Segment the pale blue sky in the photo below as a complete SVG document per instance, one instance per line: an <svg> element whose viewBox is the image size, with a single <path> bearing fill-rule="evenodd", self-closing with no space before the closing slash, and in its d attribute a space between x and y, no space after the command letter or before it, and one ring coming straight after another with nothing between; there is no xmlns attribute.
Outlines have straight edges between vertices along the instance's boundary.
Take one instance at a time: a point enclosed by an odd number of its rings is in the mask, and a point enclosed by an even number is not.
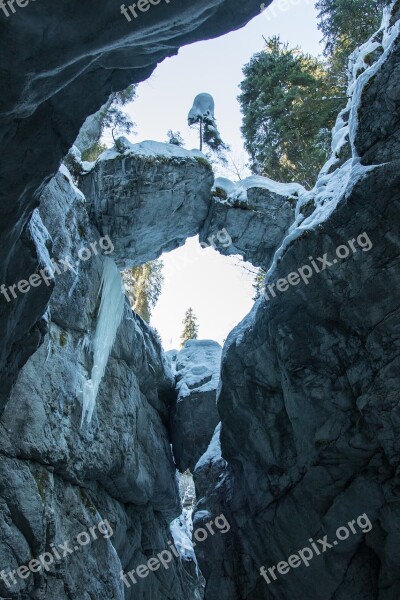
<svg viewBox="0 0 400 600"><path fill-rule="evenodd" d="M238 85L242 79L242 68L255 52L262 50L264 45L263 38L278 34L292 46L299 45L303 51L316 55L321 54L320 33L317 28L316 15L312 0L278 0L265 12L256 17L244 28L214 40L201 42L182 48L177 56L166 60L160 64L151 78L138 87L138 97L128 111L137 125L137 136L130 136L132 143L148 139L165 141L167 129L180 130L188 148L197 147L197 134L187 126L187 114L196 95L201 92L211 93L215 98L217 120L221 134L225 142L231 145L235 157L245 156L240 132L241 115L237 98L239 91ZM221 344L230 331L245 315L251 308L253 292L251 277L237 265L238 259L222 257L211 248L201 252L196 250L196 242L193 238L184 247L164 256L166 279L161 297L153 312L151 324L159 330L166 350L178 346L184 312L190 305L194 310L200 324L199 337L216 339ZM282 11L279 6L287 8Z"/></svg>

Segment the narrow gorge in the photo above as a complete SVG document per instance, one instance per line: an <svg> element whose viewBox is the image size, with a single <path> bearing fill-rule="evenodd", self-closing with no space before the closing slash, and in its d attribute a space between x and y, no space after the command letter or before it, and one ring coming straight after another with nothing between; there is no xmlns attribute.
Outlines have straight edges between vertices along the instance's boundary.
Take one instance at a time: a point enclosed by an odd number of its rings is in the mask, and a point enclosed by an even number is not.
<svg viewBox="0 0 400 600"><path fill-rule="evenodd" d="M311 190L298 183L280 183L256 174L235 183L215 175L204 153L157 141L133 143L122 137L93 162L82 160L84 121L106 102L111 93L149 78L157 64L191 42L208 39L239 29L260 11L259 2L230 0L175 0L155 6L131 28L112 2L58 4L37 0L34 22L25 17L26 8L0 23L3 51L0 56L2 91L0 122L3 141L1 168L1 299L2 342L0 364L0 600L397 600L400 596L400 504L399 311L400 105L400 4L396 1L386 6L381 29L353 55L349 73L348 101L332 132L332 153ZM266 272L266 290L221 346L214 340L191 340L179 351L164 352L159 335L129 305L120 272L158 258L196 236L221 254L238 256ZM285 561L307 545L312 555L297 564ZM338 530L352 523L354 532L337 544ZM16 577L17 569L33 560L37 565ZM24 292L14 283L29 282Z"/></svg>

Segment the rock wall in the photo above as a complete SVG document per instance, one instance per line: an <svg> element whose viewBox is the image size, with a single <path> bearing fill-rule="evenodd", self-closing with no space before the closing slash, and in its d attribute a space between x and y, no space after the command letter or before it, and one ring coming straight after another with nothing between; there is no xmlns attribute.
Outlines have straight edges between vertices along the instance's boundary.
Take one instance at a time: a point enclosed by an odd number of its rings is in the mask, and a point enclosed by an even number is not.
<svg viewBox="0 0 400 600"><path fill-rule="evenodd" d="M224 255L240 255L255 266L267 269L275 252L295 219L295 208L300 195L306 192L300 184L282 184L261 176L251 176L235 184L224 178L217 178L213 185L211 206L205 222L200 232L200 242L206 242L209 236L215 234L225 228L229 233L232 243L225 247L218 247L217 250Z"/></svg>
<svg viewBox="0 0 400 600"><path fill-rule="evenodd" d="M400 596L399 516L399 413L398 392L399 354L399 241L400 175L397 149L400 129L399 25L397 4L382 31L353 57L349 105L340 116L334 133L333 153L312 192L301 194L296 213L300 217L278 251L267 274L267 298L261 298L241 324L230 334L224 347L218 408L222 423L220 436L223 464L217 442L195 471L199 516L206 507L211 513L224 512L233 528L217 558L213 551L199 554L200 565L207 580L205 599L214 600L226 585L232 599L253 600L308 598L315 600L394 600ZM306 546L314 557L308 561L288 559ZM326 537L330 547L318 542ZM214 477L214 487L205 477Z"/></svg>
<svg viewBox="0 0 400 600"><path fill-rule="evenodd" d="M118 265L122 268L143 264L184 244L187 238L197 234L208 214L210 203L210 192L214 178L211 166L200 152L186 150L173 145L154 142L143 142L139 144L131 144L126 140L123 154L111 149L100 156L91 170L80 177L79 185L86 196L92 218L102 235L110 235L115 247L113 255Z"/></svg>
<svg viewBox="0 0 400 600"><path fill-rule="evenodd" d="M216 402L217 389L219 382L219 376L222 350L219 344L211 340L189 340L177 355L173 364L175 375L175 384L177 392L177 396L172 406L170 416L170 428L172 445L175 461L179 470L183 472L188 469L193 473L195 465L207 449L219 420Z"/></svg>
<svg viewBox="0 0 400 600"><path fill-rule="evenodd" d="M260 11L260 0L195 0L189 4L183 0L161 3L130 23L121 13L120 5L110 0L99 2L82 2L78 0L55 3L50 0L41 0L1 11L0 24L1 38L0 67L2 90L0 105L0 140L3 151L0 167L0 231L2 238L0 249L0 281L8 286L29 277L37 267L38 259L35 248L26 232L27 224L45 186L74 142L85 119L106 103L111 93L148 78L158 63L167 57L176 54L181 46L200 40L212 38L242 26ZM51 289L39 287L30 289L28 297L10 304L0 299L0 319L3 341L0 351L0 412L20 368L44 340L46 323L42 318L50 297Z"/></svg>
<svg viewBox="0 0 400 600"><path fill-rule="evenodd" d="M99 241L102 236L89 220L86 199L73 183L64 167L45 189L41 197L40 214L35 212L35 226L49 230L48 249L62 272L55 274L44 343L28 360L22 369L1 418L0 455L0 565L6 574L66 542L77 549L58 560L12 585L12 579L0 580L0 595L5 598L59 599L101 599L166 598L165 588L177 599L196 598L198 582L193 568L177 560L169 567L125 587L120 576L167 548L172 539L167 524L181 513L175 467L170 448L167 430L170 407L174 397L174 380L154 332L125 304L123 316L99 391L92 421L82 421L82 390L92 368L94 335L98 312L100 283L106 254L111 256L112 244ZM110 525L88 545L76 544L76 537L103 522ZM64 272L63 260L73 267Z"/></svg>
<svg viewBox="0 0 400 600"><path fill-rule="evenodd" d="M98 394L92 422L83 421L83 387L93 368L93 343L99 311L101 279L107 257L93 251L89 259L75 261L77 251L113 231L118 264L134 264L151 256L131 243L146 231L157 253L181 244L185 236L240 224L234 233L235 250L268 270L267 294L230 335L224 348L218 408L222 424L194 471L198 502L194 527L204 525L209 515L224 514L232 526L227 535L211 537L195 549L206 581L205 600L311 599L316 600L395 600L400 596L399 519L398 297L399 131L400 93L398 3L394 3L391 22L353 58L349 106L341 113L334 134L333 154L311 192L253 183L216 199L205 198L210 177L208 166L189 157L174 157L179 193L168 199L170 208L183 216L175 230L162 229L158 240L154 237L155 221L145 206L154 198L141 187L143 221L130 213L138 207L117 194L115 185L128 185L130 178L148 174L144 184L167 189L166 169L128 156L108 158L86 177L88 202L63 169L49 182L86 116L105 102L109 93L147 76L161 58L174 53L181 44L238 27L259 10L258 2L237 3L232 0L161 6L127 34L127 25L109 2L99 11L73 1L68 7L43 1L34 5L37 28L25 16L28 6L1 25L9 52L1 56L0 66L5 82L0 125L4 141L14 144L2 162L2 279L8 286L37 272L55 258L59 263L72 257L71 267L12 301L2 300L0 315L3 326L0 438L0 565L12 570L69 542L72 550L9 587L1 574L0 595L12 599L200 599L202 595L194 565L178 560L126 587L120 576L167 548L172 539L167 526L181 511L168 431L169 417L174 401L174 382L155 335L126 304ZM276 566L325 535L332 547L290 570ZM353 522L363 514L371 524L333 545L339 527ZM195 197L187 163L201 179L200 216L192 215ZM79 542L96 525L98 534L88 545ZM117 207L122 210L123 225L117 226ZM82 38L76 44L77 14ZM142 180L126 191L129 198ZM127 164L130 177L121 177Z"/></svg>

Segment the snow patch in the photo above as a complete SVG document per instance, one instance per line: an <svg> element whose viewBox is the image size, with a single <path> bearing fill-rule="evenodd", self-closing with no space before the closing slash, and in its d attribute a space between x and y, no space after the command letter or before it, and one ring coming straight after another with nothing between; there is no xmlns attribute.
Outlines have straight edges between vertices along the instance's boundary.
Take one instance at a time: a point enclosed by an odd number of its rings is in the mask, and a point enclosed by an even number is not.
<svg viewBox="0 0 400 600"><path fill-rule="evenodd" d="M50 274L54 274L54 268L47 247L47 243L52 241L50 234L43 223L37 208L33 211L28 227L30 236L33 241L34 241L40 265L46 268Z"/></svg>
<svg viewBox="0 0 400 600"><path fill-rule="evenodd" d="M212 340L188 340L184 347L179 353L176 359L176 387L178 391L178 401L190 395L194 389L203 392L211 391L217 389L219 381L222 349L218 343Z"/></svg>
<svg viewBox="0 0 400 600"><path fill-rule="evenodd" d="M70 172L64 164L61 164L59 170L60 173L67 179L74 191L77 197L78 197L82 200L86 200L84 195L79 188L75 185Z"/></svg>
<svg viewBox="0 0 400 600"><path fill-rule="evenodd" d="M221 189L226 193L227 197L226 202L232 204L236 202L248 202L248 197L247 193L250 188L258 188L265 189L273 193L283 196L291 197L299 195L306 192L305 188L301 185L297 183L285 183L277 182L264 176L250 176L238 182L233 182L226 178L222 177L216 178L212 190L217 192L217 188Z"/></svg>
<svg viewBox="0 0 400 600"><path fill-rule="evenodd" d="M148 140L133 144L124 137L124 146L126 149L122 154L113 149L107 150L100 155L95 163L123 157L141 156L151 158L163 157L168 158L201 158L207 160L204 154L197 150L187 150L181 147L171 144Z"/></svg>
<svg viewBox="0 0 400 600"><path fill-rule="evenodd" d="M221 427L221 423L219 423L216 428L214 432L213 436L208 447L206 451L200 458L197 463L195 467L195 471L202 468L208 464L216 461L222 459L221 445L220 440ZM196 518L198 518L199 512L196 512Z"/></svg>
<svg viewBox="0 0 400 600"><path fill-rule="evenodd" d="M188 122L190 126L195 123L199 120L210 119L211 121L215 121L215 105L213 97L208 93L200 93L195 97L193 105L189 112L188 117Z"/></svg>
<svg viewBox="0 0 400 600"><path fill-rule="evenodd" d="M184 509L181 515L170 523L170 531L174 541L174 544L182 560L193 561L196 565L196 570L198 574L198 565L196 556L193 547L192 537L193 533L192 513L194 509Z"/></svg>

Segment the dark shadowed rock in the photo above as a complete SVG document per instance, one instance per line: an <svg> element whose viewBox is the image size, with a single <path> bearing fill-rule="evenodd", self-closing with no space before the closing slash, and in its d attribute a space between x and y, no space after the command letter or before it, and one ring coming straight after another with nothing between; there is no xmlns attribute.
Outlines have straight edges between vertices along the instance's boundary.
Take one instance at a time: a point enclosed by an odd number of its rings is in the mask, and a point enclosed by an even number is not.
<svg viewBox="0 0 400 600"><path fill-rule="evenodd" d="M192 472L198 460L208 447L219 418L216 405L216 393L219 380L220 363L222 350L219 344L211 340L189 340L177 355L174 363L177 394L177 399L172 409L170 424L171 437L174 456L178 468L182 473L188 469Z"/></svg>
<svg viewBox="0 0 400 600"><path fill-rule="evenodd" d="M219 581L222 587L229 577L234 600L267 600L277 598L394 600L400 593L400 556L392 549L398 545L399 435L398 380L399 368L399 238L400 180L399 161L394 151L400 131L399 71L397 61L399 27L383 33L385 51L377 66L358 59L350 89L353 95L334 132L334 152L312 191L300 196L298 212L308 203L308 217L300 220L280 246L267 275L269 286L309 264L312 275L295 283L258 301L250 313L229 336L224 348L218 406L221 422L221 448L228 467L221 466L217 446L195 471L196 485L204 496L196 510L206 509L213 514L224 511L231 523L233 543L226 539L223 550L229 568L212 554L198 554L202 572L209 573L205 599L214 600ZM331 546L314 556L308 566L302 563L280 575L275 566L326 535ZM260 574L260 566L276 568L268 583ZM385 84L393 112L380 114L386 99ZM215 480L214 488L205 485L205 471ZM313 258L321 267L317 273L312 264ZM316 258L325 256L329 265L324 264Z"/></svg>

